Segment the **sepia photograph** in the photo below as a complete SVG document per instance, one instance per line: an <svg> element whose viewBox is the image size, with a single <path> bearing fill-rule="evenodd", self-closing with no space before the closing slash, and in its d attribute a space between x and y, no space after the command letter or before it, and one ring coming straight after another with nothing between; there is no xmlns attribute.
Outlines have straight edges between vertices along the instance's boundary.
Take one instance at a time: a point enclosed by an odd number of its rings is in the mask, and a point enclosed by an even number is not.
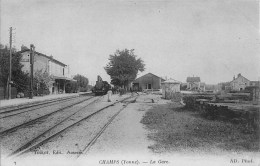
<svg viewBox="0 0 260 166"><path fill-rule="evenodd" d="M259 0L0 0L0 166L176 166L260 166L260 28Z"/></svg>

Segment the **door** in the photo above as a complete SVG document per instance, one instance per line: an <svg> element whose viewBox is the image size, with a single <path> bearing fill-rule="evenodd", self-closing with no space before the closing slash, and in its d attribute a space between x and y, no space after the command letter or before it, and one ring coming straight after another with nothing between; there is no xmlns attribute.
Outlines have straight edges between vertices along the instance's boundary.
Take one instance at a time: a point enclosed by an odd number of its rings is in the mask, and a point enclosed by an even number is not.
<svg viewBox="0 0 260 166"><path fill-rule="evenodd" d="M148 84L148 89L152 89L152 85L150 84Z"/></svg>
<svg viewBox="0 0 260 166"><path fill-rule="evenodd" d="M139 89L139 83L133 83L133 90L135 91L139 91L140 87Z"/></svg>

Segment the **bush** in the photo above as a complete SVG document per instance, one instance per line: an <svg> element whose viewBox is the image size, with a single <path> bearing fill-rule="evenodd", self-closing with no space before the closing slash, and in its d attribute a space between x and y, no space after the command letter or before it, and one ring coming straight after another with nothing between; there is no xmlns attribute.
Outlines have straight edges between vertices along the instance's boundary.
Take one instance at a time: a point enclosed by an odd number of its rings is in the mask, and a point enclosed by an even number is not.
<svg viewBox="0 0 260 166"><path fill-rule="evenodd" d="M71 82L66 83L65 88L65 92L68 93L77 93L78 89L77 82L73 81L69 81Z"/></svg>
<svg viewBox="0 0 260 166"><path fill-rule="evenodd" d="M184 104L185 102L185 107L188 108L194 108L196 100L196 97L194 96L184 96L183 99Z"/></svg>
<svg viewBox="0 0 260 166"><path fill-rule="evenodd" d="M76 80L77 80L77 87L79 87L79 91L82 92L86 92L88 89L88 82L89 84L88 78L87 78L84 76L77 74L77 75L72 78Z"/></svg>
<svg viewBox="0 0 260 166"><path fill-rule="evenodd" d="M49 88L51 83L52 79L48 73L49 72L44 72L41 70L39 70L35 72L34 77L33 92L35 96L42 95L46 95L50 94Z"/></svg>
<svg viewBox="0 0 260 166"><path fill-rule="evenodd" d="M203 99L212 100L212 97L210 96L200 96L202 95L194 96L188 95L183 97L183 102L185 103L185 107L188 108L195 108L196 100L199 99Z"/></svg>
<svg viewBox="0 0 260 166"><path fill-rule="evenodd" d="M165 98L167 99L171 99L173 101L177 102L181 101L182 95L181 93L177 92L165 92Z"/></svg>
<svg viewBox="0 0 260 166"><path fill-rule="evenodd" d="M36 96L49 95L50 93L49 89L46 89L42 87L41 87L37 89L34 89L33 93L35 97Z"/></svg>

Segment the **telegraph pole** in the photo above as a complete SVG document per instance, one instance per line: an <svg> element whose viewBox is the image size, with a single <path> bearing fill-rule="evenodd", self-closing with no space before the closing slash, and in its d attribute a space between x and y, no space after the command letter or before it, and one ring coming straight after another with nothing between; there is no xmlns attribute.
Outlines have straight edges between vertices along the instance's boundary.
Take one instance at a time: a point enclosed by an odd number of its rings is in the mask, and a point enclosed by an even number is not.
<svg viewBox="0 0 260 166"><path fill-rule="evenodd" d="M33 97L33 70L34 58L35 48L33 44L31 44L30 47L30 68L31 66L30 71L30 89L29 98L32 99Z"/></svg>
<svg viewBox="0 0 260 166"><path fill-rule="evenodd" d="M10 50L9 55L10 53L9 58L9 72L8 87L8 100L12 99L11 98L11 83L12 69L12 27L10 27L10 41L9 39L10 46Z"/></svg>

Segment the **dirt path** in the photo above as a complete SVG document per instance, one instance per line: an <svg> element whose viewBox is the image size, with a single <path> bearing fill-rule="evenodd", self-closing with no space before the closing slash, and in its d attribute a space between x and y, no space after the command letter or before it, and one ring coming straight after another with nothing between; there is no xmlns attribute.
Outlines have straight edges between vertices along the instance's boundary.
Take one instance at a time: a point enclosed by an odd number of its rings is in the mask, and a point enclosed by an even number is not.
<svg viewBox="0 0 260 166"><path fill-rule="evenodd" d="M94 164L98 164L99 160L110 160L113 158L118 158L128 160L134 160L148 158L153 154L148 148L148 146L153 143L147 139L148 132L140 122L145 113L145 111L149 106L147 107L146 103L140 103L141 99L139 97L136 102L128 105L114 120L92 147L88 152L86 157L92 161L91 165Z"/></svg>

